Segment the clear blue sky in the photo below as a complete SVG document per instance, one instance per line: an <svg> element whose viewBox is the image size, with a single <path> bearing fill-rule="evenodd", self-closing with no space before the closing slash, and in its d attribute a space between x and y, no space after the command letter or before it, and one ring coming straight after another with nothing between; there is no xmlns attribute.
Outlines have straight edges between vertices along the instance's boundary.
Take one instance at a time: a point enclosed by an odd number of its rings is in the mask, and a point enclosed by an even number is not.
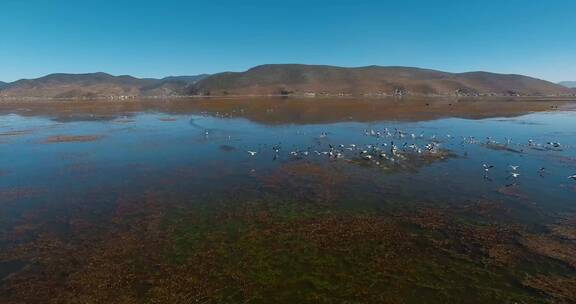
<svg viewBox="0 0 576 304"><path fill-rule="evenodd" d="M0 80L11 81L22 78L32 78L55 72L76 73L102 71L117 75L130 74L141 77L157 77L243 70L263 63L301 63L349 66L378 65L398 65L423 67L458 72L477 70L524 74L554 81L576 80L576 0L432 0L386 1L338 0L228 1L220 0L190 1L162 0L156 1L110 0L0 0Z"/></svg>

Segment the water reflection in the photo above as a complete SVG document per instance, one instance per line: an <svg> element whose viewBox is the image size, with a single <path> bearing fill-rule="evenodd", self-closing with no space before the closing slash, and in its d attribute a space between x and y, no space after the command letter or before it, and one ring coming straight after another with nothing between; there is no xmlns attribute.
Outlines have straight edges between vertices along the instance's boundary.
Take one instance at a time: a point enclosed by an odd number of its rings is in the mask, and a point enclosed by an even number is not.
<svg viewBox="0 0 576 304"><path fill-rule="evenodd" d="M222 118L243 117L259 123L272 124L314 124L350 121L363 122L385 120L415 121L436 119L446 117L480 118L517 116L524 113L574 107L571 99L552 99L548 100L536 99L456 99L436 98L368 99L351 99L309 98L305 99L289 98L255 98L207 99L151 100L144 100L140 102L113 103L84 101L40 102L0 102L0 113L14 113L24 116L45 116L61 122L110 120L122 118L126 120L130 116L144 112L158 112L176 115L204 113Z"/></svg>

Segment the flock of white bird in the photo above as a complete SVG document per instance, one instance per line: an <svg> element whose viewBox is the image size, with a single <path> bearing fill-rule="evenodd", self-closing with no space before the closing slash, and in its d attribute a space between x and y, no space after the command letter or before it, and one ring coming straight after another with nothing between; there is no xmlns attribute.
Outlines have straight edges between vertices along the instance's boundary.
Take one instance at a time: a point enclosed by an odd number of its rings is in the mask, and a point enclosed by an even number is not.
<svg viewBox="0 0 576 304"><path fill-rule="evenodd" d="M289 151L288 156L294 158L303 158L312 155L322 156L323 155L332 159L341 159L352 155L367 161L371 161L378 165L383 161L395 163L405 160L407 155L430 155L437 154L440 150L441 142L444 140L436 135L425 137L424 132L418 134L406 132L395 128L392 131L386 128L382 131L372 129L364 131L364 135L381 139L389 139L390 142L380 142L376 144L356 145L358 144L342 144L336 145L328 144L326 150L315 150L311 147ZM516 152L524 153L524 148L528 148L536 150L555 151L560 151L565 147L558 142L547 142L543 144L530 139L526 145L522 145L521 150L516 150L512 148L513 144L511 138L505 138L505 142L501 143L488 136L484 142L473 137L462 137L461 144L480 144L492 148L501 149L505 149ZM507 179L515 180L520 177L519 166L515 165L509 165L508 175ZM490 170L495 168L495 165L483 164L484 178L489 179L489 174ZM282 149L280 143L272 147L274 154L274 159L276 159ZM322 132L317 138L319 146L321 140L329 136L329 132ZM547 174L546 168L543 167L539 169L538 174L543 177ZM248 150L247 153L252 157L257 155L259 151ZM415 142L418 140L427 140L427 144L419 145ZM455 139L452 135L448 134L444 137L448 140ZM576 181L576 173L567 177ZM402 145L398 145L393 142L398 140L404 143Z"/></svg>

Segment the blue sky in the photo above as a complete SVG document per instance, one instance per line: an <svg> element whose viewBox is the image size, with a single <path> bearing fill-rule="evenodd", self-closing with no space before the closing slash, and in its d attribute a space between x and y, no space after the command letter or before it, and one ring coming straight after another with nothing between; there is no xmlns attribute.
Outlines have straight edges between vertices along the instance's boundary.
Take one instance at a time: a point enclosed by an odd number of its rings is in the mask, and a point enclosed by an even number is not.
<svg viewBox="0 0 576 304"><path fill-rule="evenodd" d="M11 81L22 78L33 78L56 72L76 73L102 71L117 75L128 74L140 77L157 77L244 70L256 65L268 63L292 63L325 64L346 66L389 65L415 66L457 72L477 70L524 74L553 81L576 80L576 0L410 0L406 1L318 0L175 1L91 0L0 0L0 80Z"/></svg>

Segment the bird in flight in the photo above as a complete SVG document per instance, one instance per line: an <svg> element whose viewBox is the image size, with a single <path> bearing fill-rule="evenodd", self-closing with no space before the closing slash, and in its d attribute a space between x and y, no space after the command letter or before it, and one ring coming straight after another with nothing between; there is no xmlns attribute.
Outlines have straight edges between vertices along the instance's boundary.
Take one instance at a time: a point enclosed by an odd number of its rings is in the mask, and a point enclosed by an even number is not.
<svg viewBox="0 0 576 304"><path fill-rule="evenodd" d="M515 172L511 172L511 176L510 174L509 178L517 178L521 175L519 173Z"/></svg>
<svg viewBox="0 0 576 304"><path fill-rule="evenodd" d="M483 164L483 167L485 172L489 172L490 169L494 168L494 165L491 165Z"/></svg>

